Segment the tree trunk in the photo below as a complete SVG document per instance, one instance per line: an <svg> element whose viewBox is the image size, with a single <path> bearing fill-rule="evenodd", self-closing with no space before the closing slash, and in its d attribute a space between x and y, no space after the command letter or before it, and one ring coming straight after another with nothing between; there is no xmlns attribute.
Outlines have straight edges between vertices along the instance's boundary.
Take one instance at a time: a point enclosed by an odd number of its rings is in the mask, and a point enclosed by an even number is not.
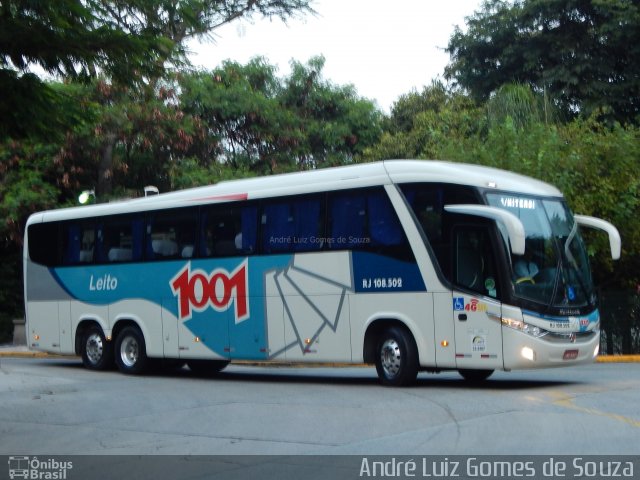
<svg viewBox="0 0 640 480"><path fill-rule="evenodd" d="M102 149L102 153L99 166L97 187L96 190L96 200L99 202L105 201L107 197L111 195L113 191L113 155L116 139L116 133L110 132L105 135L106 139Z"/></svg>

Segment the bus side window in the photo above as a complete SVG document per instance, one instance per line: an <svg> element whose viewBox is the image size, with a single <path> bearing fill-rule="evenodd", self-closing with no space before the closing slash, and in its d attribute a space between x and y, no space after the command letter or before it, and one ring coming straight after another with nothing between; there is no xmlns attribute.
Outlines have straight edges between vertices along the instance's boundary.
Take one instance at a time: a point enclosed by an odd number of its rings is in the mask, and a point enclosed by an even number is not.
<svg viewBox="0 0 640 480"><path fill-rule="evenodd" d="M113 263L131 261L142 261L143 255L144 222L142 216L119 215L115 216L105 217L102 224L98 228L98 246L97 257L99 261Z"/></svg>
<svg viewBox="0 0 640 480"><path fill-rule="evenodd" d="M366 237L367 231L366 225L367 225L366 199L363 194L356 192L345 192L333 195L330 199L330 222L329 227L330 239L329 248L339 250L357 248L359 244L371 240Z"/></svg>
<svg viewBox="0 0 640 480"><path fill-rule="evenodd" d="M472 189L465 186L436 183L401 184L401 189L414 214L435 257L441 272L446 279L451 281L452 277L451 267L452 263L451 234L451 226L456 216L444 212L444 206L450 204L478 204L480 200Z"/></svg>
<svg viewBox="0 0 640 480"><path fill-rule="evenodd" d="M33 262L50 267L57 266L60 264L60 258L61 242L59 224L58 222L48 222L44 223L33 224L28 227L28 243L29 257Z"/></svg>
<svg viewBox="0 0 640 480"><path fill-rule="evenodd" d="M94 225L86 222L81 223L77 222L65 222L62 229L63 241L63 257L62 261L63 265L74 265L86 263L92 263L94 260L95 238L95 230Z"/></svg>
<svg viewBox="0 0 640 480"><path fill-rule="evenodd" d="M187 258L193 257L195 246L197 218L197 209L189 208L187 209L178 209L156 212L150 216L147 226L146 259L164 259Z"/></svg>
<svg viewBox="0 0 640 480"><path fill-rule="evenodd" d="M280 200L266 202L262 209L261 221L262 227L261 235L262 239L262 253L277 253L311 251L319 250L323 247L322 196L317 194L310 196L291 197Z"/></svg>
<svg viewBox="0 0 640 480"><path fill-rule="evenodd" d="M329 198L329 248L336 250L344 249L365 251L395 257L402 260L414 261L414 257L401 224L386 192L382 187L373 189L361 189L334 193Z"/></svg>
<svg viewBox="0 0 640 480"><path fill-rule="evenodd" d="M403 245L404 239L404 233L402 227L388 198L385 190L377 190L367 195L367 204L369 215L369 231L372 245L395 246Z"/></svg>
<svg viewBox="0 0 640 480"><path fill-rule="evenodd" d="M454 274L453 283L465 289L496 298L498 297L497 276L497 270L489 229L482 226L460 226L454 228Z"/></svg>
<svg viewBox="0 0 640 480"><path fill-rule="evenodd" d="M257 206L252 203L249 204L230 204L216 205L204 210L201 217L200 244L200 256L206 257L217 256L221 257L253 254L256 248L257 232Z"/></svg>

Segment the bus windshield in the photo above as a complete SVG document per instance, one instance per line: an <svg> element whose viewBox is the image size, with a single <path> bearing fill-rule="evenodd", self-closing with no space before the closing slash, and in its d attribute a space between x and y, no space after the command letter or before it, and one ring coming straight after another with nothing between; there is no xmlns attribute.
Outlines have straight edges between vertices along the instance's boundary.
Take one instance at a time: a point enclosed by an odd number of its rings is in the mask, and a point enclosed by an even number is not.
<svg viewBox="0 0 640 480"><path fill-rule="evenodd" d="M487 194L488 203L495 207L502 208L516 215L522 222L525 228L526 244L524 255L512 255L511 261L513 289L516 296L553 308L582 308L594 302L594 289L586 250L573 217L565 203L560 199L546 199L508 194Z"/></svg>

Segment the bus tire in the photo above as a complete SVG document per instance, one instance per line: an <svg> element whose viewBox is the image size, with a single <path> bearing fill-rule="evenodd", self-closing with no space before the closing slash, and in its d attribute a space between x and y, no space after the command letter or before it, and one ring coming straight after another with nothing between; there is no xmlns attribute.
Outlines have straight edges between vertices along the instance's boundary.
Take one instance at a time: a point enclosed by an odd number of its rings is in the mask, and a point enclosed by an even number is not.
<svg viewBox="0 0 640 480"><path fill-rule="evenodd" d="M477 383L482 382L489 378L493 374L494 370L482 369L458 369L460 375L467 381L473 383Z"/></svg>
<svg viewBox="0 0 640 480"><path fill-rule="evenodd" d="M375 363L378 376L382 384L388 386L407 386L415 383L419 367L417 347L413 338L406 329L396 326L392 326L383 331L379 337L377 342Z"/></svg>
<svg viewBox="0 0 640 480"><path fill-rule="evenodd" d="M113 347L111 343L107 341L101 328L97 325L93 325L84 332L81 341L81 356L83 364L86 368L93 370L105 370L113 367Z"/></svg>
<svg viewBox="0 0 640 480"><path fill-rule="evenodd" d="M222 371L230 362L226 360L188 360L187 364L190 370L197 375L214 375Z"/></svg>
<svg viewBox="0 0 640 480"><path fill-rule="evenodd" d="M137 327L129 326L123 329L118 335L115 344L115 359L117 367L122 373L129 374L142 374L148 369L150 362L146 354L146 345L141 331Z"/></svg>

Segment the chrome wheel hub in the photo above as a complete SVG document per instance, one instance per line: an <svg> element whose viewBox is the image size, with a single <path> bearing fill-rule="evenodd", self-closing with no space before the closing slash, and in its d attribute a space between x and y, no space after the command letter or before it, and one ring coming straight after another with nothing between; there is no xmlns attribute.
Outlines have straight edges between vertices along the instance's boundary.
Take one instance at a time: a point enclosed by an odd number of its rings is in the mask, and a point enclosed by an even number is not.
<svg viewBox="0 0 640 480"><path fill-rule="evenodd" d="M101 335L97 333L92 333L87 339L85 347L86 347L86 355L91 364L95 365L95 364L99 363L103 355L104 347Z"/></svg>
<svg viewBox="0 0 640 480"><path fill-rule="evenodd" d="M399 373L401 366L401 350L397 341L393 339L389 339L383 342L380 352L381 364L385 375L389 378L393 378Z"/></svg>
<svg viewBox="0 0 640 480"><path fill-rule="evenodd" d="M137 340L131 336L127 336L121 343L120 354L121 359L123 364L128 367L132 367L138 362L139 354L139 346Z"/></svg>

